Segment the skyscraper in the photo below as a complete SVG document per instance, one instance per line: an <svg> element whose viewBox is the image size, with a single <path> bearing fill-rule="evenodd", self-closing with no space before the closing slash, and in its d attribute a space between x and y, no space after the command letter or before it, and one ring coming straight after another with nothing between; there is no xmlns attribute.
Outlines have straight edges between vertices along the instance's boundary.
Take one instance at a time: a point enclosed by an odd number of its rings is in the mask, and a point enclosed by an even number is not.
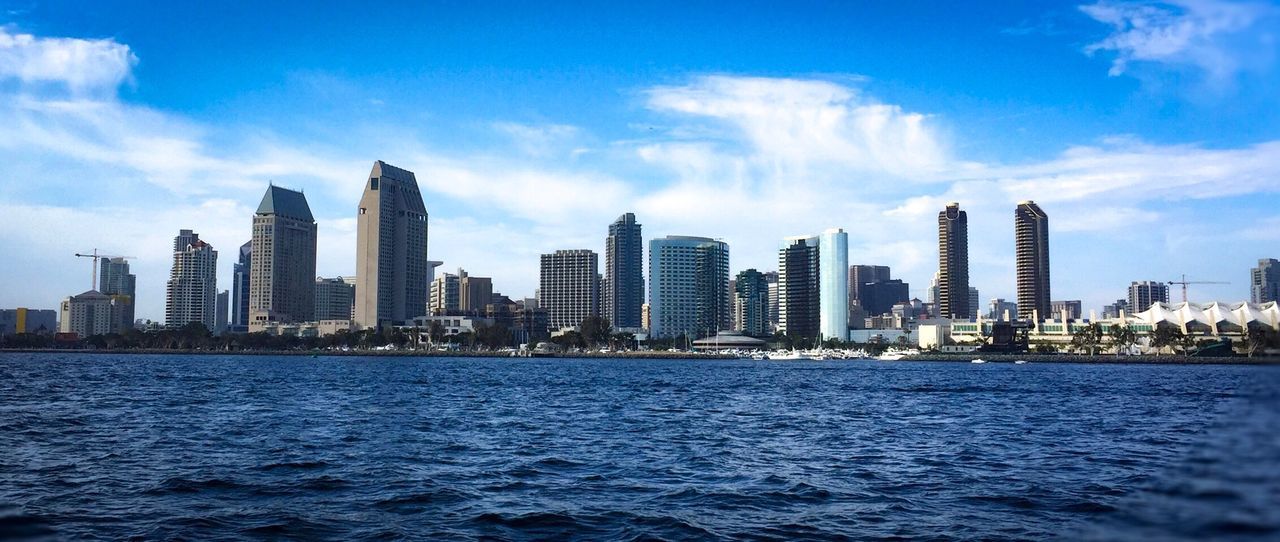
<svg viewBox="0 0 1280 542"><path fill-rule="evenodd" d="M460 268L458 274L458 298L459 310L470 315L480 315L484 314L486 306L491 302L493 294L492 279L487 277L473 277Z"/></svg>
<svg viewBox="0 0 1280 542"><path fill-rule="evenodd" d="M819 252L819 275L820 333L823 340L835 339L846 341L849 337L848 314L848 234L841 229L827 229L818 236Z"/></svg>
<svg viewBox="0 0 1280 542"><path fill-rule="evenodd" d="M738 324L738 330L750 336L761 337L769 334L768 314L769 310L769 292L768 283L764 274L754 269L747 269L737 274L735 281L735 299L734 306L737 313L735 320Z"/></svg>
<svg viewBox="0 0 1280 542"><path fill-rule="evenodd" d="M784 245L779 251L778 292L779 331L794 337L814 339L821 333L821 325L819 247L816 237L793 237L784 240Z"/></svg>
<svg viewBox="0 0 1280 542"><path fill-rule="evenodd" d="M428 284L428 217L414 173L387 164L379 160L374 163L359 204L357 219L357 275L355 311L357 325L368 328L400 323L427 314Z"/></svg>
<svg viewBox="0 0 1280 542"><path fill-rule="evenodd" d="M215 310L215 323L212 331L216 335L221 335L227 331L228 327L228 313L230 302L230 290L224 290L216 295Z"/></svg>
<svg viewBox="0 0 1280 542"><path fill-rule="evenodd" d="M1158 281L1133 281L1129 287L1128 302L1128 310L1136 312L1146 311L1155 303L1169 303L1168 285Z"/></svg>
<svg viewBox="0 0 1280 542"><path fill-rule="evenodd" d="M541 255L540 276L540 307L547 311L550 329L556 330L568 327L578 327L586 317L598 316L599 290L598 255L590 250L581 249L577 250L558 250L554 253Z"/></svg>
<svg viewBox="0 0 1280 542"><path fill-rule="evenodd" d="M727 243L710 238L686 236L669 236L659 239L652 239L649 244L649 287L650 335L659 338L673 338L682 335L691 338L705 337L732 326L732 302L728 296L729 264L729 247Z"/></svg>
<svg viewBox="0 0 1280 542"><path fill-rule="evenodd" d="M1251 302L1256 303L1263 303L1273 301L1280 301L1280 262L1275 259L1259 259L1257 267L1251 270Z"/></svg>
<svg viewBox="0 0 1280 542"><path fill-rule="evenodd" d="M253 218L252 256L250 271L250 331L257 331L270 322L286 323L308 321L314 316L314 289L315 283L317 227L303 193L272 185L268 188Z"/></svg>
<svg viewBox="0 0 1280 542"><path fill-rule="evenodd" d="M233 266L233 276L231 310L231 331L238 333L247 332L249 320L250 277L252 246L252 240L240 246L238 260Z"/></svg>
<svg viewBox="0 0 1280 542"><path fill-rule="evenodd" d="M1017 303L1022 312L1022 316L1027 319L1036 318L1042 319L1054 317L1051 313L1048 223L1047 215L1032 201L1019 202L1015 210L1015 236Z"/></svg>
<svg viewBox="0 0 1280 542"><path fill-rule="evenodd" d="M967 231L967 212L960 210L959 203L951 202L938 214L939 254L939 274L938 295L939 315L943 318L969 318L972 313L969 303L969 281Z"/></svg>
<svg viewBox="0 0 1280 542"><path fill-rule="evenodd" d="M216 312L217 292L216 287L217 253L212 246L199 239L199 235L191 230L181 230L174 242L172 268L166 291L165 327L178 328L196 322L203 324L207 330L213 331L216 326Z"/></svg>
<svg viewBox="0 0 1280 542"><path fill-rule="evenodd" d="M891 280L891 272L889 266L869 265L850 265L848 272L848 285L850 314L854 313L853 307L865 306L862 302L862 289L864 284Z"/></svg>
<svg viewBox="0 0 1280 542"><path fill-rule="evenodd" d="M604 285L602 296L605 317L609 319L615 328L637 328L641 326L641 309L644 302L643 250L642 225L636 222L634 213L625 213L609 226L609 233L606 239Z"/></svg>
<svg viewBox="0 0 1280 542"><path fill-rule="evenodd" d="M112 319L112 331L121 334L133 328L135 316L135 308L136 276L130 273L129 264L125 258L105 258L101 260L99 292L111 298L113 302L114 315Z"/></svg>

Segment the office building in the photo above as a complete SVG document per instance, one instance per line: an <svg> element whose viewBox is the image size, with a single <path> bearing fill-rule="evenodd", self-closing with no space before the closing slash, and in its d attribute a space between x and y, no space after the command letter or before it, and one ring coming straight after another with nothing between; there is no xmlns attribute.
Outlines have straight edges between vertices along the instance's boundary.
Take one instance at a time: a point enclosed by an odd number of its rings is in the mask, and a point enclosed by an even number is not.
<svg viewBox="0 0 1280 542"><path fill-rule="evenodd" d="M968 305L971 311L965 317L970 319L977 318L980 305L980 297L979 290L975 287L970 287L969 292Z"/></svg>
<svg viewBox="0 0 1280 542"><path fill-rule="evenodd" d="M221 335L229 330L229 316L228 312L230 307L230 290L225 290L217 294L215 305L215 323L212 331L216 335Z"/></svg>
<svg viewBox="0 0 1280 542"><path fill-rule="evenodd" d="M1060 319L1065 318L1069 320L1078 320L1082 318L1082 302L1079 300L1060 300L1051 302L1050 312L1043 316L1042 319Z"/></svg>
<svg viewBox="0 0 1280 542"><path fill-rule="evenodd" d="M135 313L136 276L130 273L129 265L126 258L103 258L100 262L99 283L98 288L99 292L112 298L114 311L112 329L116 333L122 334L133 329Z"/></svg>
<svg viewBox="0 0 1280 542"><path fill-rule="evenodd" d="M615 328L637 328L641 326L641 307L644 303L644 293L642 225L636 222L634 213L625 213L610 225L605 250L605 265L602 298L603 314Z"/></svg>
<svg viewBox="0 0 1280 542"><path fill-rule="evenodd" d="M348 281L341 277L330 278L318 277L315 280L314 305L314 316L310 319L314 321L337 320L351 320L355 296L355 284Z"/></svg>
<svg viewBox="0 0 1280 542"><path fill-rule="evenodd" d="M492 301L493 293L492 278L471 276L465 271L459 268L458 273L458 309L468 315L483 315L486 309L486 305Z"/></svg>
<svg viewBox="0 0 1280 542"><path fill-rule="evenodd" d="M94 290L90 290L78 295L65 298L60 305L59 328L60 333L71 333L80 338L107 334L112 332L114 308L112 298Z"/></svg>
<svg viewBox="0 0 1280 542"><path fill-rule="evenodd" d="M858 304L854 307L863 309L867 315L882 315L892 311L893 306L910 300L909 291L909 285L898 279L889 279L880 281L861 284Z"/></svg>
<svg viewBox="0 0 1280 542"><path fill-rule="evenodd" d="M778 275L777 271L768 271L763 273L768 287L768 301L769 305L767 322L770 334L776 331L778 327L779 314L778 310L779 304Z"/></svg>
<svg viewBox="0 0 1280 542"><path fill-rule="evenodd" d="M374 163L359 203L357 218L357 235L355 321L363 328L380 328L385 325L399 325L418 316L427 315L428 281L428 217L415 176L412 172L389 165L379 160Z"/></svg>
<svg viewBox="0 0 1280 542"><path fill-rule="evenodd" d="M546 310L550 329L577 328L587 317L599 315L600 280L598 270L598 255L592 250L558 250L553 253L541 255L540 270L539 306Z"/></svg>
<svg viewBox="0 0 1280 542"><path fill-rule="evenodd" d="M784 245L779 251L778 292L779 331L795 338L816 339L821 332L819 245L815 237L792 237L785 240Z"/></svg>
<svg viewBox="0 0 1280 542"><path fill-rule="evenodd" d="M862 298L862 284L887 281L891 280L891 271L889 266L869 265L850 265L848 272L848 283L850 314L850 321L854 321L855 307L863 307ZM864 309L862 312L869 312Z"/></svg>
<svg viewBox="0 0 1280 542"><path fill-rule="evenodd" d="M735 297L734 301L736 330L753 337L761 337L769 335L769 324L768 320L769 306L769 286L764 274L754 269L747 269L738 274L734 282Z"/></svg>
<svg viewBox="0 0 1280 542"><path fill-rule="evenodd" d="M988 319L1004 321L1012 321L1019 319L1018 310L1018 305L1014 302L1009 302L1002 298L990 299L987 315Z"/></svg>
<svg viewBox="0 0 1280 542"><path fill-rule="evenodd" d="M436 277L431 284L429 292L429 309L432 315L460 315L460 282L459 275L467 273L460 268L457 274L445 273Z"/></svg>
<svg viewBox="0 0 1280 542"><path fill-rule="evenodd" d="M681 336L692 339L713 335L732 326L732 302L728 295L729 265L730 252L728 244L714 239L689 236L669 236L649 241L649 300L650 336L657 338L675 338Z"/></svg>
<svg viewBox="0 0 1280 542"><path fill-rule="evenodd" d="M1251 290L1251 299L1253 303L1264 303L1274 301L1280 301L1280 262L1275 259L1259 259L1257 267L1252 269L1250 278Z"/></svg>
<svg viewBox="0 0 1280 542"><path fill-rule="evenodd" d="M1153 303L1169 303L1169 292L1167 284L1157 281L1133 281L1129 287L1128 304L1128 311L1141 312L1150 308Z"/></svg>
<svg viewBox="0 0 1280 542"><path fill-rule="evenodd" d="M250 332L271 322L286 323L309 321L314 316L314 295L316 259L317 227L304 194L272 185L268 188L253 218L252 256L250 271Z"/></svg>
<svg viewBox="0 0 1280 542"><path fill-rule="evenodd" d="M166 301L165 324L169 329L180 328L191 323L199 323L212 332L216 325L216 296L217 251L191 230L182 230L175 238L173 249L173 260L170 277L166 290Z"/></svg>
<svg viewBox="0 0 1280 542"><path fill-rule="evenodd" d="M233 265L230 328L233 333L244 333L248 331L249 316L250 276L252 253L252 240L240 246L238 253L238 260Z"/></svg>
<svg viewBox="0 0 1280 542"><path fill-rule="evenodd" d="M938 214L938 235L939 257L938 286L938 309L941 317L963 319L971 317L973 312L970 303L970 298L967 229L967 212L960 210L959 203L951 202Z"/></svg>
<svg viewBox="0 0 1280 542"><path fill-rule="evenodd" d="M1032 201L1023 201L1018 204L1015 210L1015 240L1017 303L1022 309L1026 319L1037 318L1041 319L1054 318L1058 311L1051 311L1048 223L1047 216L1041 208Z"/></svg>
<svg viewBox="0 0 1280 542"><path fill-rule="evenodd" d="M1128 301L1125 299L1117 299L1113 304L1104 305L1102 319L1110 319L1119 318L1122 314L1129 314Z"/></svg>
<svg viewBox="0 0 1280 542"><path fill-rule="evenodd" d="M51 334L58 331L58 312L53 310L35 310L26 308L0 309L0 336L33 333L41 334L46 333Z"/></svg>

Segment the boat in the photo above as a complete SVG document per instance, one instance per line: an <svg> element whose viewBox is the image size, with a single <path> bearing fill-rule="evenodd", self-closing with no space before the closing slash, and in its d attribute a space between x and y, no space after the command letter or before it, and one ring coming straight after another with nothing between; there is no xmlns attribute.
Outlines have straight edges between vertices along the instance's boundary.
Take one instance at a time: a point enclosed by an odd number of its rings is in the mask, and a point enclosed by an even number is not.
<svg viewBox="0 0 1280 542"><path fill-rule="evenodd" d="M984 360L980 358L976 358L971 361L971 363L976 364L981 364L988 363Z"/></svg>
<svg viewBox="0 0 1280 542"><path fill-rule="evenodd" d="M802 352L794 350L789 351L783 351L777 352L769 356L771 360L807 360L811 359Z"/></svg>
<svg viewBox="0 0 1280 542"><path fill-rule="evenodd" d="M879 355L876 359L883 361L897 361L902 359L906 355L899 352L886 352Z"/></svg>
<svg viewBox="0 0 1280 542"><path fill-rule="evenodd" d="M749 356L754 360L767 360L771 359L769 355L764 353L759 353L759 352Z"/></svg>
<svg viewBox="0 0 1280 542"><path fill-rule="evenodd" d="M1020 360L1015 360L1014 363L1020 365L1028 363L1028 361L1019 359Z"/></svg>

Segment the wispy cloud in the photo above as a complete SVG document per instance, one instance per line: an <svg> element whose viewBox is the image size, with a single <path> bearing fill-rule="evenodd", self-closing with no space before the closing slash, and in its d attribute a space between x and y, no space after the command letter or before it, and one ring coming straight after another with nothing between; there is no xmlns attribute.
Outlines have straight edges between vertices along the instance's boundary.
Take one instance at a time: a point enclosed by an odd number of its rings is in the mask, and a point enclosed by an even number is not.
<svg viewBox="0 0 1280 542"><path fill-rule="evenodd" d="M1223 81L1243 70L1261 69L1274 60L1274 52L1277 45L1274 31L1278 13L1275 7L1270 4L1216 0L1175 0L1169 3L1104 1L1079 7L1089 17L1112 27L1112 33L1100 41L1088 45L1084 51L1089 54L1107 52L1115 55L1109 73L1113 76L1124 74L1136 64L1149 63L1179 68L1195 68L1212 80Z"/></svg>

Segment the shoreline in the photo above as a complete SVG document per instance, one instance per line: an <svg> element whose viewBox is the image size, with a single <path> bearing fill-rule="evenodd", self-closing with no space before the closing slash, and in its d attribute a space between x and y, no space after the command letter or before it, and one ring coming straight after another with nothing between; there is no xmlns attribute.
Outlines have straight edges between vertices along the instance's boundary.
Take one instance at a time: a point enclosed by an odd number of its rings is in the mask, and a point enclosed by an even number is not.
<svg viewBox="0 0 1280 542"><path fill-rule="evenodd" d="M330 351L326 350L194 350L148 349L125 350L111 349L0 349L0 355L11 353L40 354L143 355L244 356L347 357L487 358L502 359L670 359L725 360L743 359L736 356L714 353L698 354L686 352L654 351L556 353L533 356L520 356L494 352L461 351L367 350ZM966 363L978 358L994 363L1011 363L1018 359L1032 363L1068 363L1122 365L1280 365L1280 357L1271 356L1247 357L1195 357L1172 355L1117 356L1110 354L1087 355L1079 354L991 354L971 353L963 354L940 353L905 356L899 361ZM879 361L878 360L809 360L814 361Z"/></svg>

